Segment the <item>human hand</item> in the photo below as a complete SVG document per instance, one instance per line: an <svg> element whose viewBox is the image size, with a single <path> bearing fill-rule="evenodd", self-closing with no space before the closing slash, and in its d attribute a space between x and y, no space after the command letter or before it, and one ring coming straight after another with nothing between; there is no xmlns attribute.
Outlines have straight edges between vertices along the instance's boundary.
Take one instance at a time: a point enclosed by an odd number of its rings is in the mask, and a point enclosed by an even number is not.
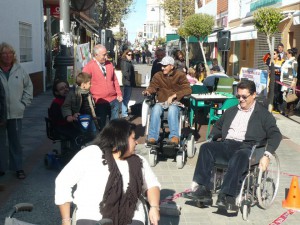
<svg viewBox="0 0 300 225"><path fill-rule="evenodd" d="M265 171L267 168L269 164L270 158L266 156L263 156L260 160L259 164L259 168L263 171Z"/></svg>
<svg viewBox="0 0 300 225"><path fill-rule="evenodd" d="M152 94L148 93L150 92L146 90L142 92L142 95L146 96L150 96Z"/></svg>
<svg viewBox="0 0 300 225"><path fill-rule="evenodd" d="M171 96L170 96L167 101L169 105L170 104L171 104L176 97L176 94L175 94Z"/></svg>
<svg viewBox="0 0 300 225"><path fill-rule="evenodd" d="M122 96L117 96L117 100L120 102L124 101L123 100Z"/></svg>
<svg viewBox="0 0 300 225"><path fill-rule="evenodd" d="M66 118L67 122L73 122L74 121L74 117L71 115L67 116L67 120Z"/></svg>
<svg viewBox="0 0 300 225"><path fill-rule="evenodd" d="M149 217L151 224L152 225L158 225L158 220L159 222L160 218L159 208L155 207L150 207L149 213Z"/></svg>

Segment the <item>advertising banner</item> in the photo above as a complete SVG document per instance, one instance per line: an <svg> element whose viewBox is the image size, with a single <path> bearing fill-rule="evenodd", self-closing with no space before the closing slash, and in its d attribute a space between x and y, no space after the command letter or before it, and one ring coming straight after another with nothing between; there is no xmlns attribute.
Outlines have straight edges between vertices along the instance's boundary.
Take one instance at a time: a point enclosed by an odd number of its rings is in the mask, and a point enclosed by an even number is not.
<svg viewBox="0 0 300 225"><path fill-rule="evenodd" d="M267 95L268 83L268 74L267 70L263 70L251 68L242 67L240 71L240 77L239 75L240 80L245 79L251 80L255 82L257 95L264 96L266 97Z"/></svg>
<svg viewBox="0 0 300 225"><path fill-rule="evenodd" d="M76 46L75 59L76 57L75 64L75 73L76 75L81 72L84 66L91 60L91 56L89 47L89 43L84 43L86 44L80 44Z"/></svg>

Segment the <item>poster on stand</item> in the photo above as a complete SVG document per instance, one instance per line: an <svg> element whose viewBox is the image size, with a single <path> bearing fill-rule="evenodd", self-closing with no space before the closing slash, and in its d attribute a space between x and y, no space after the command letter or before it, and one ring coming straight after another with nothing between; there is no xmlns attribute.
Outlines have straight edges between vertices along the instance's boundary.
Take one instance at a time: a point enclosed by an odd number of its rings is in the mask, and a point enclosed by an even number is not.
<svg viewBox="0 0 300 225"><path fill-rule="evenodd" d="M86 44L80 44L76 46L75 59L76 57L75 64L75 75L76 75L81 72L84 66L91 60L91 56L89 47L89 43L84 43Z"/></svg>
<svg viewBox="0 0 300 225"><path fill-rule="evenodd" d="M267 96L268 82L268 74L267 70L263 70L251 68L242 67L240 71L239 79L242 80L242 79L246 79L254 81L256 88L257 95L262 96Z"/></svg>

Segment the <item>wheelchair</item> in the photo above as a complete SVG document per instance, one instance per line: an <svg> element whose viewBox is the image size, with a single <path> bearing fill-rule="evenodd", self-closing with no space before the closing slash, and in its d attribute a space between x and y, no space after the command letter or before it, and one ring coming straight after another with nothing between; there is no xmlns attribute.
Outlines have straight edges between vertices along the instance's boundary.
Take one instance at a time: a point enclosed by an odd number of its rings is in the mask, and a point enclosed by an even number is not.
<svg viewBox="0 0 300 225"><path fill-rule="evenodd" d="M275 152L271 157L269 164L265 171L259 170L259 159L263 156L265 149L265 144L258 143L252 147L250 156L249 157L248 171L246 173L244 177L241 181L241 185L240 190L236 199L236 203L237 209L227 208L227 210L231 210L235 211L240 209L244 220L248 220L248 217L253 206L258 205L261 209L266 209L270 207L274 201L278 191L279 186L280 172L280 163L278 157ZM212 173L212 191L216 194L220 190L224 175L228 166L228 162L221 158L216 158L214 166Z"/></svg>
<svg viewBox="0 0 300 225"><path fill-rule="evenodd" d="M176 161L176 165L178 169L183 168L186 161L186 157L192 158L195 154L196 150L194 137L191 133L187 135L182 133L182 129L185 125L188 111L186 107L183 107L179 114L179 138L180 140L178 145L170 144L168 138L169 132L167 131L169 127L168 126L168 111L169 110L165 109L161 116L160 132L159 137L157 144L153 145L147 143L145 144L147 148L150 148L149 153L149 163L153 168L157 164L158 160L158 156L162 156L168 158L175 157ZM149 110L146 110L146 127L145 132L146 140L148 140L148 135L150 120L151 110L155 103L155 95L149 95L151 96L146 96L143 104L147 104L149 106Z"/></svg>
<svg viewBox="0 0 300 225"><path fill-rule="evenodd" d="M88 145L88 143L94 138L89 134L81 130L79 126L77 127L74 126L74 130L78 130L78 135L73 139L57 131L53 122L49 117L45 117L46 129L47 137L52 141L54 148L51 152L45 154L44 159L44 164L47 169L62 169L63 166L68 163L69 160L80 150ZM87 126L85 121L83 126Z"/></svg>

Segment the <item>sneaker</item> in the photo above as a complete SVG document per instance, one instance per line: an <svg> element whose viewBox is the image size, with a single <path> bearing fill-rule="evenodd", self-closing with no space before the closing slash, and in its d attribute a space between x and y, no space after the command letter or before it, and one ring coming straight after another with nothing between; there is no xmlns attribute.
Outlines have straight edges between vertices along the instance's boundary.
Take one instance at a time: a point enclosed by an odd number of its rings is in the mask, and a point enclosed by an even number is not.
<svg viewBox="0 0 300 225"><path fill-rule="evenodd" d="M155 145L157 141L153 138L150 138L147 140L147 144L154 145Z"/></svg>
<svg viewBox="0 0 300 225"><path fill-rule="evenodd" d="M180 144L179 143L179 138L175 136L171 138L170 143L176 145Z"/></svg>
<svg viewBox="0 0 300 225"><path fill-rule="evenodd" d="M199 186L196 190L191 192L187 194L189 197L198 199L203 200L210 200L212 199L212 195L211 191L204 186L203 185L199 185Z"/></svg>

